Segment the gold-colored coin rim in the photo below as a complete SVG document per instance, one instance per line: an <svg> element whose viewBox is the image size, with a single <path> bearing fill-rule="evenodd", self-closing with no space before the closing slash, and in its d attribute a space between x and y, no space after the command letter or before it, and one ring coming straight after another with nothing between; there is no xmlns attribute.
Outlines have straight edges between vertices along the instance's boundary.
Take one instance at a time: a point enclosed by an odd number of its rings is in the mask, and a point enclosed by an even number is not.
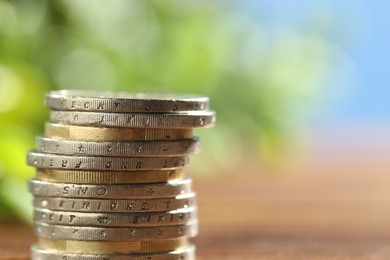
<svg viewBox="0 0 390 260"><path fill-rule="evenodd" d="M41 168L36 169L36 179L49 182L62 183L87 184L132 184L155 183L162 183L171 181L184 179L184 173L183 169L167 170L136 171L97 171L75 170L57 170Z"/></svg>
<svg viewBox="0 0 390 260"><path fill-rule="evenodd" d="M142 253L162 253L172 251L183 248L188 247L189 242L188 238L169 239L149 241L87 241L65 240L58 240L39 237L38 240L38 244L41 249L51 252L58 252L76 254L119 254Z"/></svg>
<svg viewBox="0 0 390 260"><path fill-rule="evenodd" d="M97 141L95 142L103 141L107 142L114 141L150 141L173 140L193 139L193 129L164 129L142 128L134 129L136 128L110 127L95 127L71 125L67 125L52 123L46 123L44 132L46 137L62 140L83 141Z"/></svg>

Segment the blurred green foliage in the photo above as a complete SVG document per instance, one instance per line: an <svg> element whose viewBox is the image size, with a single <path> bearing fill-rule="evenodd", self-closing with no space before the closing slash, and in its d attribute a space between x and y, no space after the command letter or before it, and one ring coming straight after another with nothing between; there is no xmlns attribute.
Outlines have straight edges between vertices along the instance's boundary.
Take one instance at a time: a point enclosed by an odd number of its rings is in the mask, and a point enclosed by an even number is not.
<svg viewBox="0 0 390 260"><path fill-rule="evenodd" d="M216 129L199 131L206 149L197 157L195 168L209 172L219 168L228 168L239 162L248 152L268 155L276 153L292 129L299 125L310 107L320 99L324 92L323 83L336 52L317 27L295 31L285 28L269 31L253 20L234 11L232 2L212 1L143 1L127 0L101 1L58 0L10 1L0 0L0 219L9 218L11 213L28 222L31 218L31 208L25 180L34 175L34 168L25 166L25 152L34 147L34 135L41 133L48 113L44 105L44 93L52 89L105 89L135 91L153 90L204 94L210 97L212 108L217 111L218 121Z"/></svg>

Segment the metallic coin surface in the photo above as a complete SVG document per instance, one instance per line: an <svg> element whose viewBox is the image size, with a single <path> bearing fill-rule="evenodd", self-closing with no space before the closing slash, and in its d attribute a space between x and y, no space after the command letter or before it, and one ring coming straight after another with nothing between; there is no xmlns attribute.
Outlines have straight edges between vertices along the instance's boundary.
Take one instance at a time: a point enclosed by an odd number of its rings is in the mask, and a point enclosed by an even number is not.
<svg viewBox="0 0 390 260"><path fill-rule="evenodd" d="M45 169L41 168L36 170L36 179L44 181L60 183L87 184L135 184L162 183L175 180L180 180L184 178L184 173L182 169L166 170L122 171L97 171L75 170L67 170Z"/></svg>
<svg viewBox="0 0 390 260"><path fill-rule="evenodd" d="M117 242L107 241L87 241L65 240L38 238L38 242L37 245L43 250L52 252L78 254L91 254L95 255L100 254L118 254L153 253L173 251L188 246L188 238L171 239L148 241Z"/></svg>
<svg viewBox="0 0 390 260"><path fill-rule="evenodd" d="M156 112L177 112L186 111L207 110L209 106L209 98L200 96L168 93L139 93L117 92L108 92L110 91L101 92L82 90L62 90L49 92L46 96L46 106L54 110L68 110L79 111L102 112L115 112L119 113L126 112L145 112L149 113Z"/></svg>
<svg viewBox="0 0 390 260"><path fill-rule="evenodd" d="M145 185L141 184L128 185L126 184L104 185L71 184L57 183L45 182L34 179L30 179L28 183L29 190L33 195L38 196L54 197L81 198L115 199L128 199L151 198L172 198L182 194L191 193L191 179L187 178L183 180L173 181L168 183L150 184Z"/></svg>
<svg viewBox="0 0 390 260"><path fill-rule="evenodd" d="M44 153L68 155L76 156L74 155L82 156L86 155L91 156L107 156L122 157L169 156L175 156L195 154L199 151L199 141L195 138L186 140L174 141L149 141L119 142L120 141L112 142L94 142L76 141L60 140L38 136L36 139L37 149L40 152Z"/></svg>
<svg viewBox="0 0 390 260"><path fill-rule="evenodd" d="M30 151L27 156L27 163L36 168L36 178L28 180L28 187L33 196L35 233L38 237L38 243L31 248L33 260L44 260L48 259L61 260L91 259L110 260L134 259L145 260L195 260L195 247L189 243L189 239L197 234L198 230L196 195L192 190L192 179L184 177L184 171L189 164L189 157L199 152L200 146L199 139L194 136L194 128L212 127L215 123L216 116L214 111L210 110L208 97L159 93L136 93L77 90L62 90L46 93L46 104L50 110L50 122L46 123L43 136L36 137L36 150Z"/></svg>
<svg viewBox="0 0 390 260"><path fill-rule="evenodd" d="M27 159L27 163L32 166L39 168L59 169L68 170L91 170L104 171L111 170L116 171L153 170L172 169L183 168L189 164L189 157L184 156L158 157L108 157L86 156L75 156L63 155L40 153L32 151L28 153Z"/></svg>
<svg viewBox="0 0 390 260"><path fill-rule="evenodd" d="M130 199L126 200L114 199L83 199L67 198L45 197L34 197L33 203L34 207L58 211L84 212L119 213L150 212L158 212L169 211L192 207L196 206L195 193L181 194L173 198L140 199Z"/></svg>
<svg viewBox="0 0 390 260"><path fill-rule="evenodd" d="M168 239L172 239L186 237L194 237L197 233L198 227L197 222L188 223L183 225L167 226L141 227L90 227L74 226L52 225L39 222L35 222L35 227L36 235L40 237L52 239L73 240L96 241L134 241Z"/></svg>
<svg viewBox="0 0 390 260"><path fill-rule="evenodd" d="M193 139L193 129L173 129L131 128L126 128L94 127L84 126L68 125L49 123L45 123L45 137L62 140L85 141L105 142L120 141L148 141L171 140L176 140Z"/></svg>
<svg viewBox="0 0 390 260"><path fill-rule="evenodd" d="M48 209L35 208L34 213L34 220L41 223L58 225L77 226L102 227L141 227L164 226L168 226L179 225L195 221L197 217L197 211L195 207L190 208L180 209L167 212L139 213L93 213L79 212L57 211L48 210Z"/></svg>
<svg viewBox="0 0 390 260"><path fill-rule="evenodd" d="M35 260L99 260L195 260L195 246L191 245L185 247L179 248L177 250L159 253L145 254L77 254L58 252L40 249L39 245L33 245L31 249L32 259Z"/></svg>
<svg viewBox="0 0 390 260"><path fill-rule="evenodd" d="M215 121L215 111L200 111L183 113L109 113L87 112L63 111L50 111L50 118L51 122L63 124L86 126L111 127L152 128L175 128L179 129L184 128L189 128L210 127L214 125Z"/></svg>

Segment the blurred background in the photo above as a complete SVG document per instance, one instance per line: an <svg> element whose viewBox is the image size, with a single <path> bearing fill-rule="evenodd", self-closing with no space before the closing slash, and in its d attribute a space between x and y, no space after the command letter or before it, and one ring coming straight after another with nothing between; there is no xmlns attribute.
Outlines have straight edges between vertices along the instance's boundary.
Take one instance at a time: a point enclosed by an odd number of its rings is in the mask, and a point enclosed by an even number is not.
<svg viewBox="0 0 390 260"><path fill-rule="evenodd" d="M93 89L139 91L163 91L202 94L210 97L212 109L216 110L218 118L216 128L197 131L203 142L202 153L194 158L190 172L195 178L219 180L237 174L276 175L280 178L291 179L296 172L302 172L312 158L328 158L313 169L331 165L348 157L351 151L361 151L361 143L371 143L370 138L379 134L385 138L390 113L389 62L390 35L386 32L390 25L387 12L390 6L386 1L286 0L264 1L129 1L125 0L105 1L44 1L0 0L0 221L19 220L31 222L31 203L26 186L26 179L34 176L34 169L25 164L26 151L34 147L34 136L41 133L49 112L44 106L44 92L56 89ZM322 153L333 154L340 152L341 156L324 157ZM368 146L371 156L375 155L376 147ZM378 146L385 147L383 141L377 141ZM363 131L362 138L353 134ZM346 162L359 164L359 159Z"/></svg>

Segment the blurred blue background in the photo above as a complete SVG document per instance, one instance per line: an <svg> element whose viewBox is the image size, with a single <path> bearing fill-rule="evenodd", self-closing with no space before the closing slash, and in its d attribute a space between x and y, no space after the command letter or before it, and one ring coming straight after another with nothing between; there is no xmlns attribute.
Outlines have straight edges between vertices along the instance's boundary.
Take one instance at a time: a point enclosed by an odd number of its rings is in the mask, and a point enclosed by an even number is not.
<svg viewBox="0 0 390 260"><path fill-rule="evenodd" d="M349 60L351 69L348 82L348 91L335 103L328 103L321 115L324 123L333 121L338 123L342 120L390 120L390 32L390 19L388 11L390 10L390 2L378 0L369 1L353 0L338 1L334 0L294 1L276 0L274 1L248 1L249 12L265 25L274 26L281 24L297 28L304 27L316 20L323 23L333 29L332 33L328 36L331 41L342 48ZM344 77L345 75L334 74L334 76Z"/></svg>

